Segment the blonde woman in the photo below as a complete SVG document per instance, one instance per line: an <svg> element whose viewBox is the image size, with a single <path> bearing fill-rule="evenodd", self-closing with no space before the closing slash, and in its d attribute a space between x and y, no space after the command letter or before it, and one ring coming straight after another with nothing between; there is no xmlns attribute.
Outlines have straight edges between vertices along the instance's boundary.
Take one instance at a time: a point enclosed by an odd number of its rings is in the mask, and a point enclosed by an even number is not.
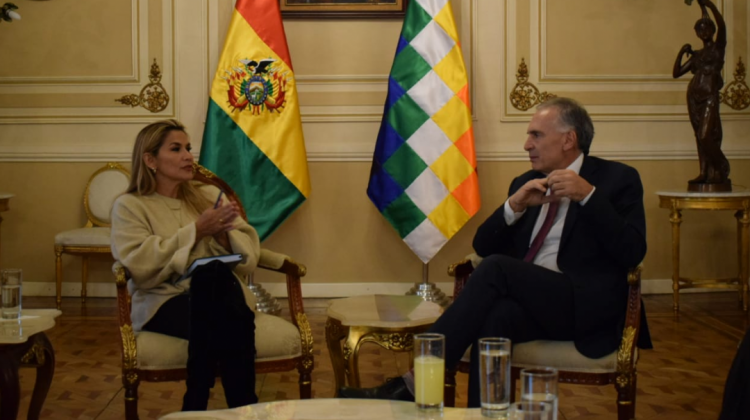
<svg viewBox="0 0 750 420"><path fill-rule="evenodd" d="M241 279L256 268L260 252L259 238L255 230L242 219L238 205L221 197L217 188L193 181L193 159L189 138L183 125L173 119L150 124L142 129L136 138L132 158L132 178L127 192L117 199L112 210L112 250L114 257L128 269L132 277L127 284L132 297L131 317L135 331L145 330L188 340L187 389L183 401L183 411L205 410L217 370L220 372L228 406L235 407L256 403L254 359L255 352L253 298ZM186 271L192 262L199 258L233 253L241 254L245 259L232 269L217 260L198 268L188 277Z"/></svg>

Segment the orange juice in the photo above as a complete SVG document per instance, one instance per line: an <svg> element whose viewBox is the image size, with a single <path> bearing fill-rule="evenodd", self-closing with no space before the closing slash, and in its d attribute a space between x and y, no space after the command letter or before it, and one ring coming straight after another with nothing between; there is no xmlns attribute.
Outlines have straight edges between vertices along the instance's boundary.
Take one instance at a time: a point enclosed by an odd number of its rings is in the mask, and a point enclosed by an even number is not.
<svg viewBox="0 0 750 420"><path fill-rule="evenodd" d="M442 407L444 390L444 359L433 356L416 356L414 362L415 392L415 401L420 408Z"/></svg>

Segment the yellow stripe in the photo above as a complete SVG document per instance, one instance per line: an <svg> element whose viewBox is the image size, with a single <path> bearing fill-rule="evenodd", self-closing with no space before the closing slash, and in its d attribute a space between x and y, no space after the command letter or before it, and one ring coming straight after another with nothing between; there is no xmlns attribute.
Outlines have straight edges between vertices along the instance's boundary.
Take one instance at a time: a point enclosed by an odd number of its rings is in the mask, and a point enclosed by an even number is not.
<svg viewBox="0 0 750 420"><path fill-rule="evenodd" d="M307 159L302 129L296 85L293 72L269 46L261 39L240 14L234 12L222 54L219 60L218 67L211 89L211 97L220 108L232 119L295 186L305 197L309 197L310 187ZM228 86L226 80L221 78L234 68L241 67L240 59L260 60L269 58L276 59L275 64L289 81L287 85L286 102L281 113L264 110L258 115L253 115L247 108L242 111L232 109L228 100Z"/></svg>

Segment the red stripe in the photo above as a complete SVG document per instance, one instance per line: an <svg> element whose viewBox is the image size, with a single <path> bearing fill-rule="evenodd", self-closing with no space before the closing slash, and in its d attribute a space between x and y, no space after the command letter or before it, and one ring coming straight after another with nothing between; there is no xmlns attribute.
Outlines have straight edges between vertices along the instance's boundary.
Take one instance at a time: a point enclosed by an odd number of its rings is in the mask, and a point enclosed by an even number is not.
<svg viewBox="0 0 750 420"><path fill-rule="evenodd" d="M236 10L248 23L265 43L293 70L279 8L278 0L238 0L236 4Z"/></svg>

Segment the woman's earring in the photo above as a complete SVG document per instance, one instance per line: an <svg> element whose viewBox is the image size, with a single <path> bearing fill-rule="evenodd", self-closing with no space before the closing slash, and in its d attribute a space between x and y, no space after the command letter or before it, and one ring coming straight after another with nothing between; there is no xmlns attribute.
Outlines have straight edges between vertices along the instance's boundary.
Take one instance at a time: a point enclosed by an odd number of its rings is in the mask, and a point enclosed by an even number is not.
<svg viewBox="0 0 750 420"><path fill-rule="evenodd" d="M156 170L157 171L155 167L151 167L148 169L151 169L152 173L155 174L156 174Z"/></svg>

